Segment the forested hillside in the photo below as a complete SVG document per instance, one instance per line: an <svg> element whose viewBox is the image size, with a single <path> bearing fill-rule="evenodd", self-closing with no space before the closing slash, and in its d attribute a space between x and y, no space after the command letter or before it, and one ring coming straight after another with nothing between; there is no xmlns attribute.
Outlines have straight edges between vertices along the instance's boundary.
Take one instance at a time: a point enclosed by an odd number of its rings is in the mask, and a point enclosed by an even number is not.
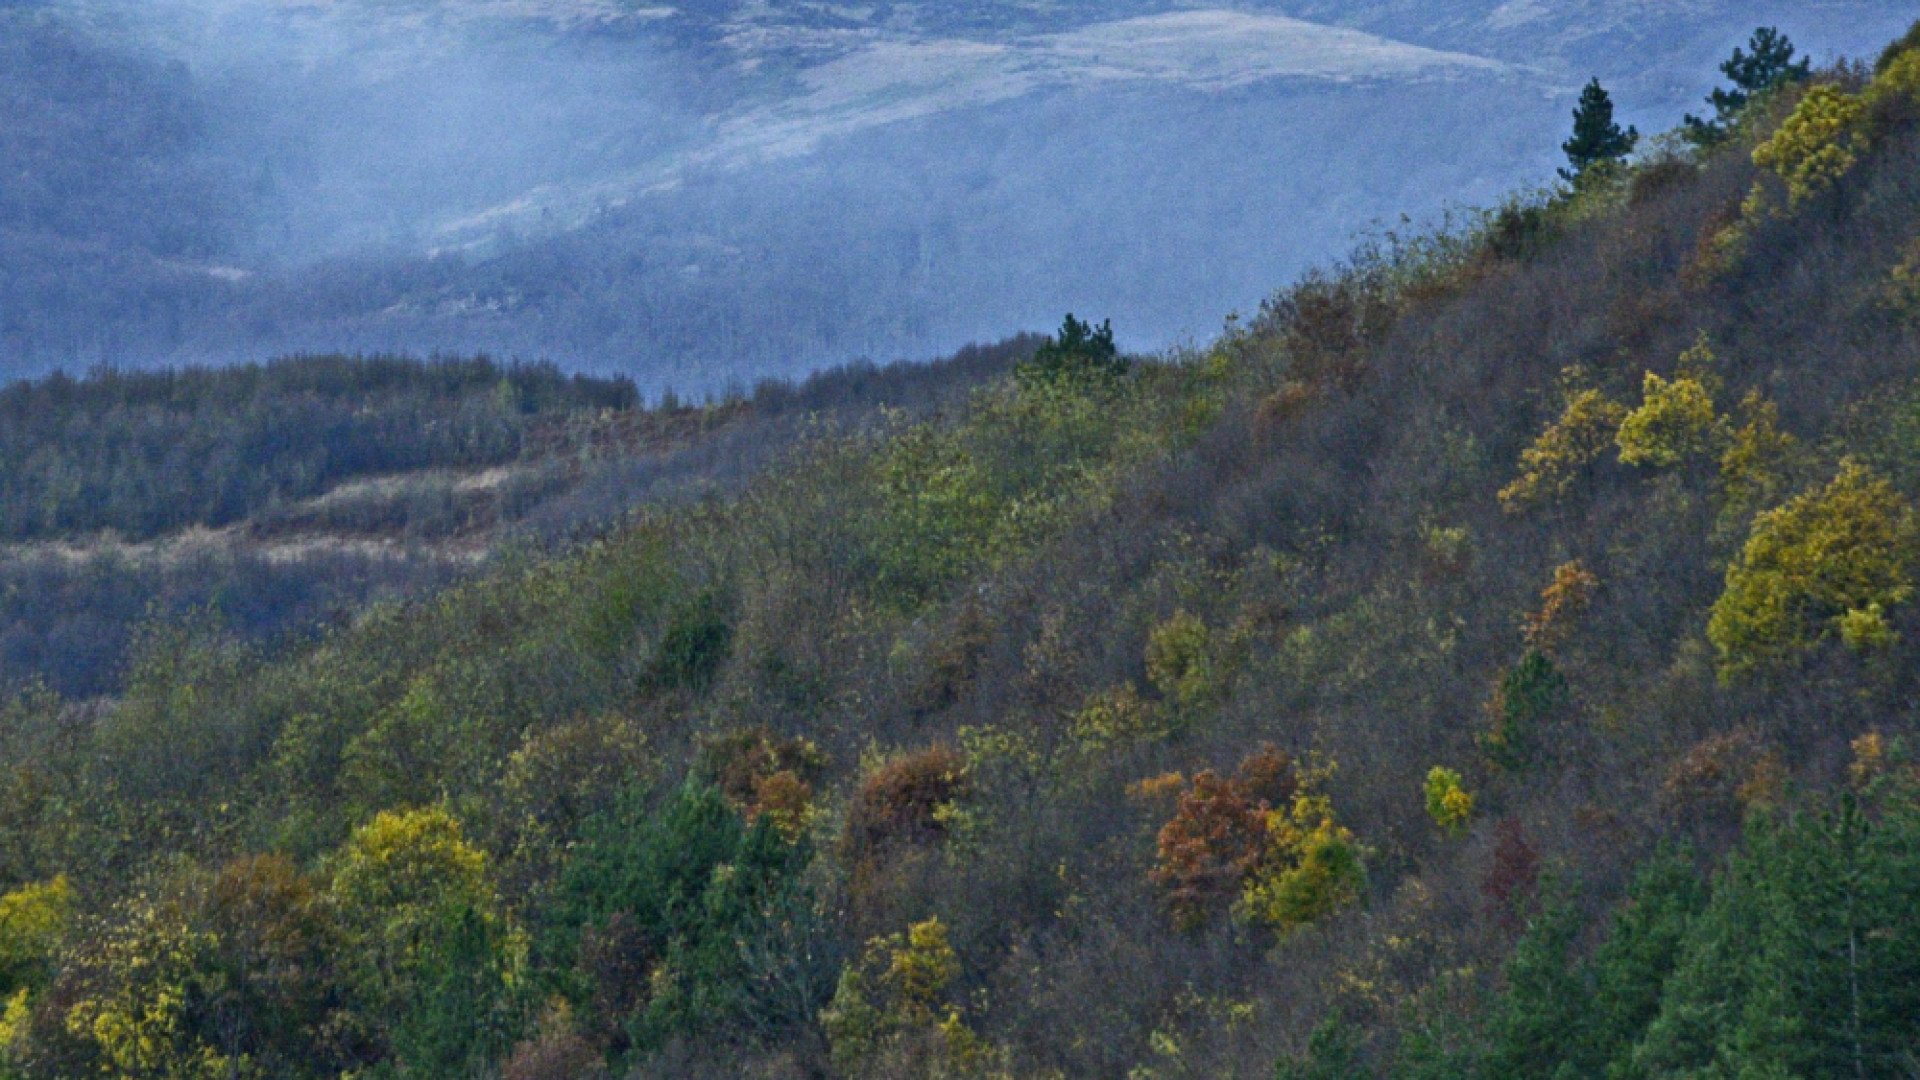
<svg viewBox="0 0 1920 1080"><path fill-rule="evenodd" d="M111 370L0 387L0 687L35 679L69 697L115 693L128 673L128 651L143 623L185 619L219 626L238 641L276 649L350 617L370 603L421 594L479 571L500 551L545 551L603 533L637 508L731 491L823 425L856 430L887 422L885 410L924 415L1030 354L1035 339L1020 336L927 365L847 365L796 384L773 380L697 404L669 395L646 408L629 381L563 375L550 365L502 365L483 359L421 361L320 356L216 369L124 373Z"/></svg>
<svg viewBox="0 0 1920 1080"><path fill-rule="evenodd" d="M80 704L28 689L0 714L0 1071L20 1077L1403 1077L1911 1077L1920 1067L1920 682L1920 27L1875 62L1805 71L1764 38L1699 125L1633 146L1596 83L1569 144L1567 183L1438 235L1385 240L1283 291L1206 347L1162 357L1122 356L1108 327L1069 317L1057 336L944 408L814 429L773 463L703 497L652 504L572 545L522 552L434 595L376 607L312 643L265 651L199 623L154 625L116 698Z"/></svg>

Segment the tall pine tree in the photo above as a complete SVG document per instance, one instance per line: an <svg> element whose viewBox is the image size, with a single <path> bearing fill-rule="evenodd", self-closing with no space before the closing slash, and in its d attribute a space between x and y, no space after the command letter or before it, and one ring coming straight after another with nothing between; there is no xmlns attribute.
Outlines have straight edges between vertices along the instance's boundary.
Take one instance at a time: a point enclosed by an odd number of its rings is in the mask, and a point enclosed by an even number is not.
<svg viewBox="0 0 1920 1080"><path fill-rule="evenodd" d="M1806 58L1796 59L1796 50L1790 39L1774 28L1762 27L1753 31L1746 50L1736 47L1730 58L1720 65L1720 70L1732 84L1730 88L1715 88L1707 99L1716 112L1712 118L1704 119L1689 114L1683 118L1688 139L1699 146L1711 146L1725 140L1738 116L1754 98L1779 85L1806 80L1811 75L1811 61Z"/></svg>
<svg viewBox="0 0 1920 1080"><path fill-rule="evenodd" d="M1635 128L1629 127L1623 130L1615 120L1613 101L1596 77L1584 89L1574 114L1573 136L1561 146L1568 159L1570 168L1560 170L1561 179L1576 185L1598 165L1621 162L1637 146L1639 134Z"/></svg>
<svg viewBox="0 0 1920 1080"><path fill-rule="evenodd" d="M1627 1075L1624 1059L1660 1010L1662 996L1692 925L1706 902L1706 888L1685 850L1663 848L1639 869L1607 939L1594 955L1595 1003L1592 1019L1595 1061L1611 1063L1609 1075Z"/></svg>
<svg viewBox="0 0 1920 1080"><path fill-rule="evenodd" d="M1594 1000L1590 980L1576 953L1583 922L1579 912L1569 901L1556 897L1547 903L1518 944L1504 971L1506 987L1489 1018L1485 1051L1478 1074L1486 1080L1569 1080L1596 1075L1591 1026Z"/></svg>

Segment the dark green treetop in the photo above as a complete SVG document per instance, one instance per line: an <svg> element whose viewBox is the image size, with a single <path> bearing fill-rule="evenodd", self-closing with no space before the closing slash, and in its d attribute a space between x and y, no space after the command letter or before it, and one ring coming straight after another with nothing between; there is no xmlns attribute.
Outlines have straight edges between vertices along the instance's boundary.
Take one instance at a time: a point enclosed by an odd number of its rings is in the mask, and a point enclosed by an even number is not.
<svg viewBox="0 0 1920 1080"><path fill-rule="evenodd" d="M1623 130L1614 119L1614 105L1609 94L1595 77L1584 89L1574 114L1574 130L1571 138L1562 144L1571 168L1560 170L1561 179L1574 184L1597 165L1620 161L1630 154L1638 142L1639 134L1632 126Z"/></svg>
<svg viewBox="0 0 1920 1080"><path fill-rule="evenodd" d="M1720 65L1720 69L1733 86L1714 89L1706 101L1714 107L1715 115L1707 120L1688 114L1684 119L1687 137L1697 145L1711 146L1725 139L1737 117L1752 100L1777 86L1805 80L1811 75L1811 61L1807 58L1796 59L1796 50L1790 39L1773 27L1760 27L1753 32L1745 50L1736 46L1730 58Z"/></svg>
<svg viewBox="0 0 1920 1080"><path fill-rule="evenodd" d="M1129 365L1118 353L1109 319L1096 326L1068 313L1058 334L1039 347L1031 361L1021 366L1019 376L1023 382L1052 382L1108 379L1124 373Z"/></svg>

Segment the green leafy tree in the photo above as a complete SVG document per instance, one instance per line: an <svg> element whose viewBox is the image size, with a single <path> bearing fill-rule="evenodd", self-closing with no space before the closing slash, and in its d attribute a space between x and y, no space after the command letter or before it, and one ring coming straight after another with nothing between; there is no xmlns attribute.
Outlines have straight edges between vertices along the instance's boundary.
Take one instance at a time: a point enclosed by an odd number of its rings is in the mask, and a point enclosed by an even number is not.
<svg viewBox="0 0 1920 1080"><path fill-rule="evenodd" d="M1504 768L1518 769L1531 762L1536 752L1541 730L1569 701L1568 685L1548 654L1538 649L1530 649L1514 667L1502 676L1488 708L1492 724L1480 739L1483 749L1494 763Z"/></svg>
<svg viewBox="0 0 1920 1080"><path fill-rule="evenodd" d="M1574 114L1573 134L1562 146L1570 167L1559 171L1563 181L1577 185L1596 168L1617 164L1625 159L1638 143L1639 135L1636 129L1629 127L1623 130L1615 120L1615 107L1610 95L1596 77L1584 88Z"/></svg>
<svg viewBox="0 0 1920 1080"><path fill-rule="evenodd" d="M584 1020L603 1029L622 1029L636 1044L649 1045L676 1034L693 1034L732 1022L773 1018L753 985L755 974L806 979L793 968L792 939L781 934L810 916L793 876L808 861L805 847L791 843L768 818L749 826L716 788L694 784L681 788L654 811L641 788L629 791L614 809L590 819L559 884L550 922L541 935L539 954L547 964L565 974L562 988L582 1011ZM815 989L823 994L831 988L829 973ZM628 985L637 973L643 986Z"/></svg>
<svg viewBox="0 0 1920 1080"><path fill-rule="evenodd" d="M509 955L504 951L494 919L470 907L446 914L421 953L416 978L421 995L396 1016L390 1042L402 1076L428 1078L484 1075L489 1062L508 1046L512 1030L512 1002L506 991L514 977Z"/></svg>
<svg viewBox="0 0 1920 1080"><path fill-rule="evenodd" d="M706 589L670 611L645 680L650 687L703 691L710 686L730 653L734 632L724 600L716 590Z"/></svg>
<svg viewBox="0 0 1920 1080"><path fill-rule="evenodd" d="M1700 146L1712 146L1724 141L1741 114L1755 98L1778 86L1806 80L1811 74L1810 58L1796 59L1796 50L1790 39L1773 27L1760 27L1753 32L1745 50L1736 46L1730 58L1719 65L1731 87L1713 89L1707 100L1714 110L1714 116L1705 119L1689 114L1682 119L1688 139Z"/></svg>
<svg viewBox="0 0 1920 1080"><path fill-rule="evenodd" d="M1314 1029L1303 1054L1281 1060L1275 1067L1273 1080L1346 1080L1368 1074L1362 1066L1360 1051L1361 1033L1339 1015L1330 1016Z"/></svg>

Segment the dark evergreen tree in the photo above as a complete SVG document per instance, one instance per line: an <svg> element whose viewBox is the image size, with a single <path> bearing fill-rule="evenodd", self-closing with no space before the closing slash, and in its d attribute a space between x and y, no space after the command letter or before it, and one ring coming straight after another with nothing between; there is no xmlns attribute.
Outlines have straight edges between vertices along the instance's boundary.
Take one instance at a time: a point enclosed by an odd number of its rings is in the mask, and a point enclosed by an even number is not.
<svg viewBox="0 0 1920 1080"><path fill-rule="evenodd" d="M1810 58L1795 59L1796 49L1790 40L1775 28L1761 27L1753 32L1746 50L1736 47L1729 59L1721 64L1720 69L1732 84L1730 88L1715 88L1706 100L1715 110L1714 117L1703 119L1689 114L1683 118L1687 137L1697 145L1710 146L1725 140L1738 116L1754 98L1779 85L1805 80L1811 73Z"/></svg>
<svg viewBox="0 0 1920 1080"><path fill-rule="evenodd" d="M1110 319L1097 326L1077 319L1070 312L1057 335L1039 347L1033 358L1017 370L1017 377L1025 384L1038 383L1104 381L1117 377L1127 370L1127 362L1120 357L1114 341Z"/></svg>
<svg viewBox="0 0 1920 1080"><path fill-rule="evenodd" d="M1594 955L1595 1007L1593 1017L1596 1060L1620 1064L1659 1011L1663 993L1693 923L1705 905L1707 891L1685 850L1663 848L1639 870L1607 940Z"/></svg>
<svg viewBox="0 0 1920 1080"><path fill-rule="evenodd" d="M1505 971L1506 987L1489 1018L1485 1054L1479 1074L1487 1080L1531 1080L1590 1077L1596 1072L1591 1036L1594 999L1591 983L1575 952L1583 922L1576 907L1557 897L1546 905L1519 943Z"/></svg>
<svg viewBox="0 0 1920 1080"><path fill-rule="evenodd" d="M1360 1058L1360 1033L1340 1016L1334 1015L1322 1022L1312 1033L1304 1054L1277 1063L1274 1074L1275 1080L1342 1080L1367 1075Z"/></svg>
<svg viewBox="0 0 1920 1080"><path fill-rule="evenodd" d="M1574 114L1573 136L1562 145L1571 168L1560 170L1560 176L1569 183L1577 183L1595 167L1623 160L1638 144L1639 134L1635 128L1622 129L1615 120L1614 105L1609 94L1595 77L1584 89Z"/></svg>
<svg viewBox="0 0 1920 1080"><path fill-rule="evenodd" d="M1801 815L1782 823L1757 822L1744 851L1716 884L1712 901L1695 926L1644 1040L1618 1075L1636 1077L1700 1073L1735 1076L1894 1076L1915 1051L1914 1016L1920 1015L1920 922L1911 915L1920 901L1920 819L1909 800L1888 807L1877 815L1849 800L1832 813Z"/></svg>
<svg viewBox="0 0 1920 1080"><path fill-rule="evenodd" d="M438 1077L485 1074L488 1063L505 1048L511 1028L511 975L507 968L499 929L470 907L452 915L435 932L422 957L421 992L416 1000L394 1018L393 1050L399 1076Z"/></svg>

